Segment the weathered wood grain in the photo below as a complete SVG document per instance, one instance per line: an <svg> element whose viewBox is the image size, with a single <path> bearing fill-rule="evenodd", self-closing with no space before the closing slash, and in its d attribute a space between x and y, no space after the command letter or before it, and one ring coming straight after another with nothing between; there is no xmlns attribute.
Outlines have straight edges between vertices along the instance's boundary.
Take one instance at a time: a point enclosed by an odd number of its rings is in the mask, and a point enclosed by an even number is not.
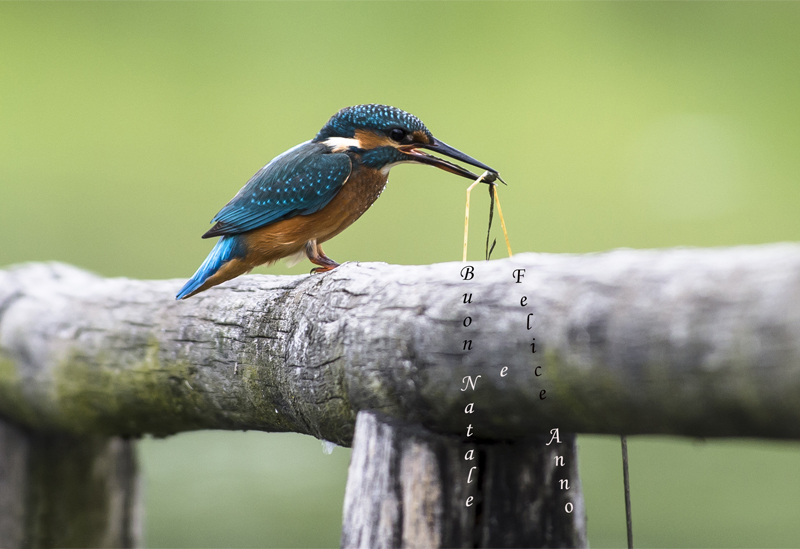
<svg viewBox="0 0 800 549"><path fill-rule="evenodd" d="M798 438L800 424L800 245L779 244L725 249L624 250L588 255L521 254L509 259L475 263L475 279L465 282L458 276L463 263L414 266L350 263L322 276L246 276L179 303L172 298L183 281L144 281L102 278L61 264L31 264L0 270L0 414L23 426L78 434L135 435L149 432L162 435L194 429L252 429L302 432L348 446L351 442L357 411L372 409L440 433L463 433L462 377L482 375L475 397L474 431L487 442L521 440L557 426L564 432ZM514 284L512 270L526 268L521 284ZM472 352L461 350L466 337L474 341ZM475 296L471 305L461 303L465 291ZM468 313L474 321L468 329L461 322ZM536 337L537 353L530 354L531 337ZM502 366L510 368L508 377L498 375ZM532 331L524 325L532 312Z"/></svg>
<svg viewBox="0 0 800 549"><path fill-rule="evenodd" d="M513 547L587 547L585 515L574 436L562 434L560 444L553 442L548 446L549 437L535 437L527 441L510 444L475 444L458 438L432 434L426 431L371 412L359 412L345 496L342 548ZM572 503L571 512L565 511L566 503ZM473 460L464 459L471 449ZM570 483L561 489L563 479Z"/></svg>
<svg viewBox="0 0 800 549"><path fill-rule="evenodd" d="M142 546L142 520L134 442L117 437L75 436L58 433L31 432L0 420L0 547L6 549L67 547L82 548L92 547L125 548Z"/></svg>

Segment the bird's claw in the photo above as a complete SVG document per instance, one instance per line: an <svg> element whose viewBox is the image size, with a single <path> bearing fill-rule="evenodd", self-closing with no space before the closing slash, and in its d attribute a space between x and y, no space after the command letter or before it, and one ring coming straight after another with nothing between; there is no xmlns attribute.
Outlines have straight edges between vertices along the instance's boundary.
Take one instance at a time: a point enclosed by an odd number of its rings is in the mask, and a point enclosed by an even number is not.
<svg viewBox="0 0 800 549"><path fill-rule="evenodd" d="M318 267L311 269L310 274L319 274L330 271L338 267L338 264L335 265L325 266Z"/></svg>

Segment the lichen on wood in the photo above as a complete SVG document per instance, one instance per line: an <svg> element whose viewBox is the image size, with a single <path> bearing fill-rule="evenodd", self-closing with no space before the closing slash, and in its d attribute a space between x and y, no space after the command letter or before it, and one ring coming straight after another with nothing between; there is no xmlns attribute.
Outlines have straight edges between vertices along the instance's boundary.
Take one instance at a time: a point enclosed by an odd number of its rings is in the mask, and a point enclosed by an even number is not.
<svg viewBox="0 0 800 549"><path fill-rule="evenodd" d="M179 303L173 297L182 281L144 281L104 278L61 264L27 264L0 271L0 415L33 429L62 431L78 435L162 435L194 429L250 429L300 432L349 446L359 410L373 410L440 433L459 434L464 429L460 381L465 375L483 375L475 396L475 432L486 441L520 440L557 425L566 432L798 438L800 425L800 246L789 244L721 249L626 250L584 255L521 254L508 259L474 263L476 279L466 282L458 275L463 263L411 266L350 263L323 275L242 277ZM462 294L468 291L476 297L469 309L475 324L465 330ZM476 343L471 352L461 349L466 336ZM526 269L519 285L512 276L514 269ZM526 330L526 315L534 313L532 330ZM536 338L537 353L530 353L531 336ZM497 375L501 366L509 367L508 377Z"/></svg>

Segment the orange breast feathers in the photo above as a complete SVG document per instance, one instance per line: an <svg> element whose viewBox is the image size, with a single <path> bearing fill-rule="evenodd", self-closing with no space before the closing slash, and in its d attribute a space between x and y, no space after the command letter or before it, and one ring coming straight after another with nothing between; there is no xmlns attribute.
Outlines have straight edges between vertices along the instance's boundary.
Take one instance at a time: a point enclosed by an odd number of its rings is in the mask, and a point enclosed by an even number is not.
<svg viewBox="0 0 800 549"><path fill-rule="evenodd" d="M270 224L243 234L247 253L243 261L251 267L271 262L302 252L307 242L314 240L321 244L337 235L358 219L377 199L385 187L388 175L372 168L359 167L355 169L341 189L327 205L313 214L297 216Z"/></svg>

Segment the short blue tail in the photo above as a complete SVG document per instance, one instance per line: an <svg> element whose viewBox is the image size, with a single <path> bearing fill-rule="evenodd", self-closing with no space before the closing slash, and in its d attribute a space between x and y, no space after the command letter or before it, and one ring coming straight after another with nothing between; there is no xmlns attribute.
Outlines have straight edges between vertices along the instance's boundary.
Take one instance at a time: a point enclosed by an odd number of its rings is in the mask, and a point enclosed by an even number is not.
<svg viewBox="0 0 800 549"><path fill-rule="evenodd" d="M219 270L221 266L238 255L237 250L239 243L238 235L231 236L227 235L221 237L200 267L190 280L185 284L176 297L177 300L183 299L196 290L210 277Z"/></svg>

